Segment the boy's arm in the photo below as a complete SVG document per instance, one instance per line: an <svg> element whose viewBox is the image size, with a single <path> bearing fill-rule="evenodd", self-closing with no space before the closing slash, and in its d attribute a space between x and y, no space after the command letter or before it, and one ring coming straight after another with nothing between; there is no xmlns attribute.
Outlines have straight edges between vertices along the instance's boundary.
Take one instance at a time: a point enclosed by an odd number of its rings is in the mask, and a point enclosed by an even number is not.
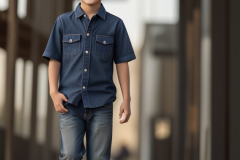
<svg viewBox="0 0 240 160"><path fill-rule="evenodd" d="M48 91L50 91L50 95L54 93L58 92L58 81L60 70L61 63L54 59L50 58L48 71L49 83L50 90Z"/></svg>
<svg viewBox="0 0 240 160"><path fill-rule="evenodd" d="M63 112L63 113L67 112L67 108L66 110L62 103L62 100L68 101L64 94L58 92L58 82L60 70L60 68L62 60L62 27L61 23L60 16L58 16L55 22L53 27L47 44L43 54L42 57L49 61L48 73L50 90L49 92L54 104L55 110L59 112Z"/></svg>
<svg viewBox="0 0 240 160"><path fill-rule="evenodd" d="M121 124L127 122L128 122L129 118L131 114L130 103L131 99L130 94L130 88L129 71L128 62L132 61L132 60L136 59L136 55L135 54L125 25L121 18L116 28L116 30L114 38L114 53L113 60L116 65L117 72L123 96L123 102L120 107L120 109L119 118L122 119L122 113L124 113L124 117L123 120L119 120Z"/></svg>
<svg viewBox="0 0 240 160"><path fill-rule="evenodd" d="M116 67L119 81L122 92L123 98L123 102L120 107L119 119L120 118L122 117L122 113L124 112L124 119L120 121L121 124L127 122L128 122L129 119L131 114L130 103L131 99L130 92L130 80L129 71L128 62L122 62L124 63L120 63L116 64Z"/></svg>
<svg viewBox="0 0 240 160"><path fill-rule="evenodd" d="M57 112L66 113L68 111L62 104L62 100L68 101L68 99L63 94L58 92L58 82L60 70L61 63L58 61L54 59L50 58L48 71L49 83L50 91L50 95L53 101L55 109Z"/></svg>

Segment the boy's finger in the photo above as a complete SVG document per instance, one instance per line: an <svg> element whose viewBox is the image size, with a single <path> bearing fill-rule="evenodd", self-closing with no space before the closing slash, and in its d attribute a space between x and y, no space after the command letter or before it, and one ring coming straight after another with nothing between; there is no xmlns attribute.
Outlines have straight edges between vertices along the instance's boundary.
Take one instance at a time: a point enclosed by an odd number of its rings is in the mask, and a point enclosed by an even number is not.
<svg viewBox="0 0 240 160"><path fill-rule="evenodd" d="M65 113L69 111L61 104L60 106L61 112Z"/></svg>
<svg viewBox="0 0 240 160"><path fill-rule="evenodd" d="M58 113L59 112L59 108L58 105L55 105L55 109Z"/></svg>
<svg viewBox="0 0 240 160"><path fill-rule="evenodd" d="M119 117L120 119L122 116L123 110L120 108Z"/></svg>
<svg viewBox="0 0 240 160"><path fill-rule="evenodd" d="M57 111L60 112L61 112L61 110L60 105L57 105Z"/></svg>
<svg viewBox="0 0 240 160"><path fill-rule="evenodd" d="M125 123L128 117L128 113L126 112L124 112L124 116L123 120L119 121L122 123Z"/></svg>
<svg viewBox="0 0 240 160"><path fill-rule="evenodd" d="M63 100L67 102L68 100L64 94L63 96Z"/></svg>
<svg viewBox="0 0 240 160"><path fill-rule="evenodd" d="M124 123L126 122L126 118L125 118L119 122Z"/></svg>
<svg viewBox="0 0 240 160"><path fill-rule="evenodd" d="M67 98L63 98L64 101L67 102L68 102L68 99Z"/></svg>
<svg viewBox="0 0 240 160"><path fill-rule="evenodd" d="M126 122L128 122L130 117L130 116L129 114L126 120Z"/></svg>
<svg viewBox="0 0 240 160"><path fill-rule="evenodd" d="M125 122L128 122L130 117L130 113L126 113L126 117Z"/></svg>

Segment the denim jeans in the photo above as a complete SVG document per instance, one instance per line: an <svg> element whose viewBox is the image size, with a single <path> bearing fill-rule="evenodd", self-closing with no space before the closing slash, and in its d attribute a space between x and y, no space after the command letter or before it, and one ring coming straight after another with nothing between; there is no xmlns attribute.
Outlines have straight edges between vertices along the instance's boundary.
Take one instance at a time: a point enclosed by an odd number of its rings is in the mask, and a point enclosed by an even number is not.
<svg viewBox="0 0 240 160"><path fill-rule="evenodd" d="M81 160L86 152L87 160L109 160L111 155L112 131L113 110L113 106L103 106L95 108L84 108L83 102L81 99L77 106L64 101L63 102L64 107L69 111L66 113L60 113L60 123L61 145L61 155L59 156L59 160ZM86 150L84 144L84 137L86 131Z"/></svg>

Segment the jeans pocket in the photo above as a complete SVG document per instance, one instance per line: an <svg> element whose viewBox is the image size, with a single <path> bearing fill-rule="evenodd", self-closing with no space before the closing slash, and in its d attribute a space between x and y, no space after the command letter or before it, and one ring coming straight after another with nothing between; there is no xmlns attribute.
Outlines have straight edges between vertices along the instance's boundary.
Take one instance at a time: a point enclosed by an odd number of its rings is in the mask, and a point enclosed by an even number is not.
<svg viewBox="0 0 240 160"><path fill-rule="evenodd" d="M62 102L64 109L65 107L68 111L68 112L64 113L60 112L59 111L61 117L62 114L63 115L67 114L68 113L69 113L70 110L69 109L68 105L69 103L63 100Z"/></svg>
<svg viewBox="0 0 240 160"><path fill-rule="evenodd" d="M65 106L69 103L63 100L62 103L65 108L67 107Z"/></svg>

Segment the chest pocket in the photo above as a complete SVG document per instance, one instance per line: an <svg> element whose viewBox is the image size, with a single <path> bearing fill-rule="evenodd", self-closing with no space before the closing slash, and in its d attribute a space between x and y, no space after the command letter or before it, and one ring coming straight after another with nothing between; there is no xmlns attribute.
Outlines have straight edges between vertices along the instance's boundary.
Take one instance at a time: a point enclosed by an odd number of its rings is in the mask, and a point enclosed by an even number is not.
<svg viewBox="0 0 240 160"><path fill-rule="evenodd" d="M96 35L95 50L95 54L96 54L102 58L105 58L111 55L112 54L113 42L113 37L108 36Z"/></svg>
<svg viewBox="0 0 240 160"><path fill-rule="evenodd" d="M62 38L63 46L63 53L71 57L72 57L78 54L79 52L80 54L80 41L81 37L80 34L71 34L67 35L63 35L63 40Z"/></svg>

